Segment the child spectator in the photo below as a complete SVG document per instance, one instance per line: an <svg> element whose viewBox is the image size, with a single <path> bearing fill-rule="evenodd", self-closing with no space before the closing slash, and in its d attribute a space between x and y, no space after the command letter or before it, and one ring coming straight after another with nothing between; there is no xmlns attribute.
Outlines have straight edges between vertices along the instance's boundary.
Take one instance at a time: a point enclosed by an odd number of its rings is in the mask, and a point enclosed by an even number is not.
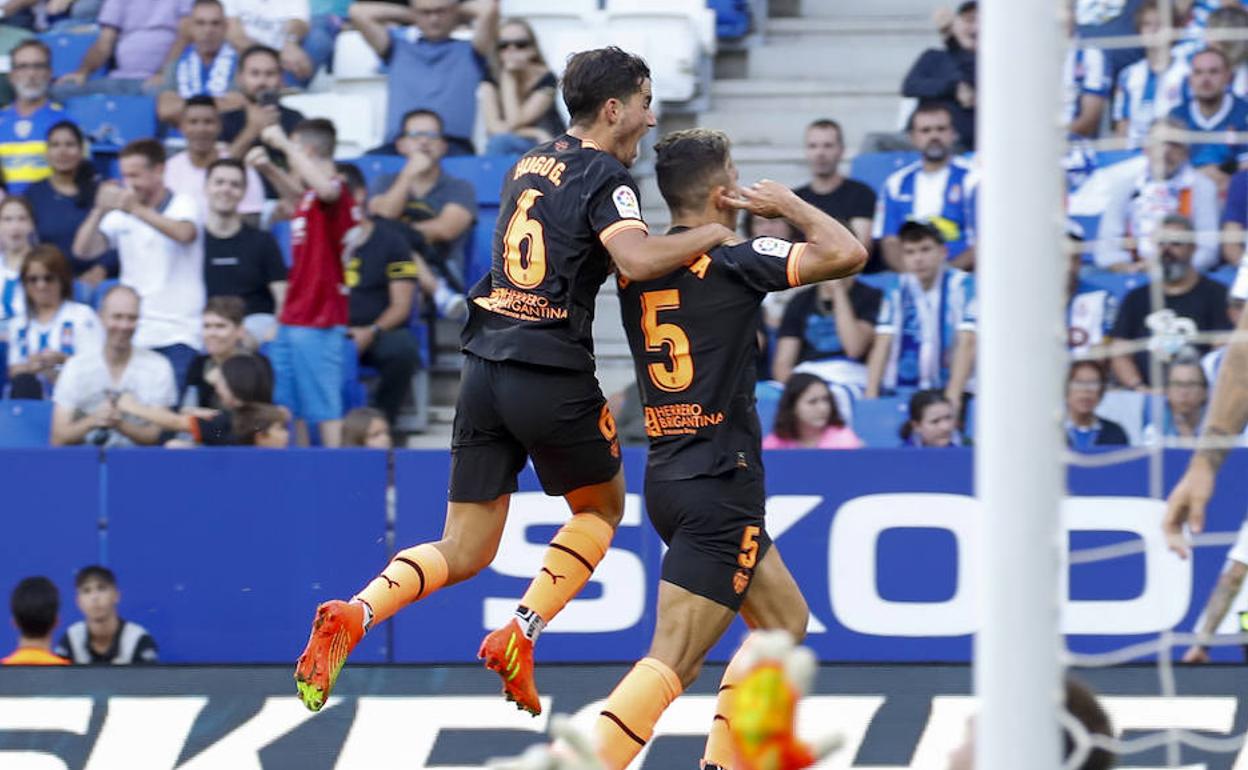
<svg viewBox="0 0 1248 770"><path fill-rule="evenodd" d="M244 304L239 297L219 296L208 299L203 316L203 335L205 352L193 359L188 371L187 386L181 394L179 403L184 407L201 407L218 410L222 406L216 395L216 391L207 380L207 376L222 365L227 359L243 351L245 335L243 324Z"/></svg>
<svg viewBox="0 0 1248 770"><path fill-rule="evenodd" d="M343 434L343 447L359 447L389 450L393 445L389 424L381 410L369 407L358 407L348 412L344 419Z"/></svg>
<svg viewBox="0 0 1248 770"><path fill-rule="evenodd" d="M13 320L25 313L25 296L21 284L21 268L34 243L34 214L29 202L20 197L9 197L0 202L0 338Z"/></svg>
<svg viewBox="0 0 1248 770"><path fill-rule="evenodd" d="M276 374L276 400L307 426L319 425L321 444L331 447L340 445L341 433L344 338L348 316L344 269L358 243L354 235L359 222L359 211L350 188L337 177L333 159L337 133L331 121L315 119L298 124L291 138L277 125L267 127L261 136L266 144L286 154L292 174L277 169L263 149L253 149L248 161L267 177L290 203L297 207L291 228L293 264L290 271L288 292L271 352Z"/></svg>
<svg viewBox="0 0 1248 770"><path fill-rule="evenodd" d="M157 101L157 115L162 122L173 123L178 120L187 100L195 96L211 96L220 111L240 109L246 104L240 92L233 89L240 51L226 39L226 16L220 0L196 0L185 22L189 29L189 41L167 72L164 88Z"/></svg>
<svg viewBox="0 0 1248 770"><path fill-rule="evenodd" d="M13 624L18 629L19 637L17 647L13 653L0 660L0 665L66 665L70 662L52 652L52 634L58 622L59 594L54 584L45 576L26 577L18 583L11 594L10 607Z"/></svg>
<svg viewBox="0 0 1248 770"><path fill-rule="evenodd" d="M1125 430L1116 422L1096 416L1095 411L1103 396L1106 388L1106 374L1101 364L1093 360L1078 360L1070 365L1066 386L1066 413L1065 425L1068 447L1078 452L1089 452L1093 447L1114 446L1124 446L1129 443Z"/></svg>
<svg viewBox="0 0 1248 770"><path fill-rule="evenodd" d="M481 83L478 94L478 105L489 136L486 155L523 154L540 142L544 142L564 133L566 126L555 105L558 81L541 54L532 27L523 19L507 19L500 23L498 36L495 81L486 80Z"/></svg>
<svg viewBox="0 0 1248 770"><path fill-rule="evenodd" d="M773 430L762 442L763 449L819 448L824 449L851 449L863 447L863 443L845 423L838 411L836 403L826 383L820 378L812 374L798 373L789 378L778 405Z"/></svg>
<svg viewBox="0 0 1248 770"><path fill-rule="evenodd" d="M243 405L235 413L234 435L236 443L243 446L253 446L269 449L286 449L289 445L289 433L287 425L291 418L290 412L283 407L267 404L251 403Z"/></svg>
<svg viewBox="0 0 1248 770"><path fill-rule="evenodd" d="M40 244L33 249L23 263L20 275L25 294L25 313L13 321L7 362L12 397L41 399L50 392L64 364L76 354L98 355L103 343L103 330L95 313L89 306L73 301L72 276L68 262L56 246Z"/></svg>
<svg viewBox="0 0 1248 770"><path fill-rule="evenodd" d="M10 53L8 79L13 89L15 98L12 104L0 111L0 156L9 193L21 193L31 184L47 178L50 174L45 158L47 148L43 140L52 125L65 119L65 114L60 105L52 103L49 98L49 89L51 82L51 52L45 43L36 39L28 39L15 46Z"/></svg>
<svg viewBox="0 0 1248 770"><path fill-rule="evenodd" d="M75 578L77 605L85 619L69 626L57 643L56 652L76 664L108 664L121 665L158 663L157 643L143 627L120 617L117 610L121 597L114 573L106 567L93 565L80 569Z"/></svg>
<svg viewBox="0 0 1248 770"><path fill-rule="evenodd" d="M922 390L914 393L909 402L908 419L900 428L899 435L904 445L916 447L935 447L939 448L962 445L964 441L955 424L956 414L952 403L940 390Z"/></svg>
<svg viewBox="0 0 1248 770"><path fill-rule="evenodd" d="M443 122L436 112L417 110L403 116L403 133L396 141L397 150L408 159L401 172L379 176L373 185L369 211L378 216L401 220L420 236L432 249L431 258L435 269L444 270L462 282L466 262L465 247L470 231L478 213L475 190L470 182L444 173L440 162L447 152L447 141L443 133ZM414 243L414 250L424 250Z"/></svg>
<svg viewBox="0 0 1248 770"><path fill-rule="evenodd" d="M36 231L39 242L55 245L68 257L76 279L87 286L94 287L118 270L116 252L109 252L97 259L79 259L73 252L74 235L93 207L99 182L99 174L86 156L85 136L75 123L63 119L51 127L46 134L47 164L51 171L51 176L27 187L24 194L34 210Z"/></svg>
<svg viewBox="0 0 1248 770"><path fill-rule="evenodd" d="M207 446L218 446L236 443L235 419L237 411L247 404L272 402L273 378L271 368L267 360L256 355L242 354L229 357L205 376L206 383L211 390L218 408L189 407L180 413L161 407L142 404L128 394L122 394L116 406L122 413L152 423L164 430L188 434L195 443Z"/></svg>

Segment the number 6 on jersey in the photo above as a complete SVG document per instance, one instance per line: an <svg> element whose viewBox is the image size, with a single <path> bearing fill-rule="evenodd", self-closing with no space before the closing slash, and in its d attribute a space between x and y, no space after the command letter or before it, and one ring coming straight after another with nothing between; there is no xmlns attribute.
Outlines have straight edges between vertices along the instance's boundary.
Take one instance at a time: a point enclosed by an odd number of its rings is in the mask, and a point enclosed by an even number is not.
<svg viewBox="0 0 1248 770"><path fill-rule="evenodd" d="M535 189L525 189L516 200L516 207L503 238L504 252L503 259L506 276L517 288L532 289L540 286L545 277L547 266L543 227L539 221L529 218L528 212L543 193ZM521 254L521 247L527 241L526 254Z"/></svg>

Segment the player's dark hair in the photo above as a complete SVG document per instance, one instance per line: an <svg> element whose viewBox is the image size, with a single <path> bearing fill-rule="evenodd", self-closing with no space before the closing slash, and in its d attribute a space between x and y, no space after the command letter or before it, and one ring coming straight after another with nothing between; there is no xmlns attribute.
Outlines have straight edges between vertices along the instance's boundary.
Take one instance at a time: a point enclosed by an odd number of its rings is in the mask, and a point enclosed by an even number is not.
<svg viewBox="0 0 1248 770"><path fill-rule="evenodd" d="M221 374L234 397L244 403L271 403L274 383L271 365L266 358L251 354L238 354L229 357L221 363Z"/></svg>
<svg viewBox="0 0 1248 770"><path fill-rule="evenodd" d="M1103 396L1107 386L1107 374L1104 365L1100 362L1094 359L1080 359L1072 362L1069 367L1066 382L1067 387L1073 381L1076 374L1080 369L1088 369L1094 371L1098 377L1099 381L1099 389L1098 393Z"/></svg>
<svg viewBox="0 0 1248 770"><path fill-rule="evenodd" d="M166 161L166 153L162 143L155 139L146 138L132 141L124 146L119 153L119 159L135 156L141 156L148 162L149 166L163 165Z"/></svg>
<svg viewBox="0 0 1248 770"><path fill-rule="evenodd" d="M828 426L843 427L845 423L839 412L837 405L826 382L818 376L805 372L793 374L788 381L778 403L772 432L780 439L793 440L799 438L800 434L796 408L797 403L809 388L816 385L823 387L828 393L831 405Z"/></svg>
<svg viewBox="0 0 1248 770"><path fill-rule="evenodd" d="M22 636L29 638L40 638L49 636L56 624L59 607L59 592L51 580L42 576L33 576L22 579L14 589L11 595L10 607L13 619Z"/></svg>
<svg viewBox="0 0 1248 770"><path fill-rule="evenodd" d="M256 55L266 55L271 57L280 66L280 53L273 48L262 44L256 44L245 49L239 57L237 66L239 71L243 69L250 58Z"/></svg>
<svg viewBox="0 0 1248 770"><path fill-rule="evenodd" d="M927 409L934 405L942 403L952 405L940 389L918 390L910 399L908 407L908 418L901 426L898 433L903 442L909 442L914 432L914 424L921 422Z"/></svg>
<svg viewBox="0 0 1248 770"><path fill-rule="evenodd" d="M312 118L303 120L296 125L291 132L292 136L297 135L309 140L318 156L325 159L332 159L336 147L337 133L333 122L325 118Z"/></svg>
<svg viewBox="0 0 1248 770"><path fill-rule="evenodd" d="M337 173L344 178L354 197L358 198L355 193L361 190L367 192L367 182L363 173L356 164L347 162L337 162L335 166Z"/></svg>
<svg viewBox="0 0 1248 770"><path fill-rule="evenodd" d="M601 107L610 99L626 100L639 91L643 80L651 77L650 69L642 58L614 46L575 53L569 59L563 76L562 95L570 115L572 124L585 126L593 123Z"/></svg>
<svg viewBox="0 0 1248 770"><path fill-rule="evenodd" d="M1113 737L1113 729L1111 721L1099 702L1094 692L1081 682L1068 676L1065 680L1064 708L1072 716L1093 736ZM1093 748L1076 770L1107 770L1115 764L1115 756L1110 752L1101 748ZM1068 759L1074 751L1075 741L1069 731L1063 729L1064 758Z"/></svg>
<svg viewBox="0 0 1248 770"><path fill-rule="evenodd" d="M361 447L365 446L370 426L374 420L379 419L386 423L386 418L383 412L375 408L369 407L357 407L348 412L343 418L342 433L342 447Z"/></svg>
<svg viewBox="0 0 1248 770"><path fill-rule="evenodd" d="M903 223L899 229L897 237L901 243L918 243L929 239L939 245L943 245L945 241L938 228L926 221L911 220Z"/></svg>
<svg viewBox="0 0 1248 770"><path fill-rule="evenodd" d="M941 113L945 114L952 125L953 114L951 109L944 103L933 100L922 100L911 114L906 127L908 132L913 130L916 117L920 115L925 115Z"/></svg>
<svg viewBox="0 0 1248 770"><path fill-rule="evenodd" d="M14 58L19 52L28 49L36 49L42 51L45 57L46 61L50 64L52 60L52 55L50 47L44 42L37 38L32 37L26 39L19 43L11 50L9 55L10 59Z"/></svg>
<svg viewBox="0 0 1248 770"><path fill-rule="evenodd" d="M232 413L232 425L235 439L237 444L245 446L254 446L257 435L266 432L274 425L289 422L290 416L285 408L267 403L245 403Z"/></svg>
<svg viewBox="0 0 1248 770"><path fill-rule="evenodd" d="M197 94L186 99L183 110L183 114L192 107L206 107L212 109L215 113L220 111L213 97L206 94Z"/></svg>
<svg viewBox="0 0 1248 770"><path fill-rule="evenodd" d="M732 185L727 169L730 158L730 141L725 133L711 129L695 128L669 133L655 145L657 182L662 196L673 213L701 211L711 190L715 185Z"/></svg>
<svg viewBox="0 0 1248 770"><path fill-rule="evenodd" d="M214 314L228 321L236 326L242 326L246 313L246 308L244 300L237 296L219 295L208 299L203 310L203 315Z"/></svg>
<svg viewBox="0 0 1248 770"><path fill-rule="evenodd" d="M75 205L80 208L90 208L95 197L99 182L99 174L92 163L85 156L85 136L81 130L72 120L61 120L51 126L45 136L45 140L50 140L54 133L64 131L69 132L74 138L83 156L74 172L73 180L78 189L78 193L74 198Z"/></svg>
<svg viewBox="0 0 1248 770"><path fill-rule="evenodd" d="M237 170L242 175L244 190L247 184L247 174L246 167L240 160L230 157L214 159L209 165L206 170L205 179L211 176L214 171L219 168L229 168Z"/></svg>
<svg viewBox="0 0 1248 770"><path fill-rule="evenodd" d="M444 121L440 114L435 111L424 108L408 110L402 117L400 124L400 136L406 133L408 120L417 117L427 117L431 118L437 123L438 132L441 136L444 132Z"/></svg>
<svg viewBox="0 0 1248 770"><path fill-rule="evenodd" d="M116 587L117 583L116 577L113 571L108 568L101 565L90 565L79 569L75 575L75 588L80 588L89 580L95 579L111 587Z"/></svg>
<svg viewBox="0 0 1248 770"><path fill-rule="evenodd" d="M220 0L195 0L192 4L192 10L196 7L207 5L215 6L224 10L224 7Z"/></svg>
<svg viewBox="0 0 1248 770"><path fill-rule="evenodd" d="M844 135L842 127L837 121L827 118L821 118L813 121L807 126L806 132L817 129L822 130L831 129L837 132L839 143L844 144Z"/></svg>
<svg viewBox="0 0 1248 770"><path fill-rule="evenodd" d="M20 277L24 284L31 267L37 265L42 266L57 281L61 300L68 301L73 298L73 279L72 270L68 260L58 247L50 243L36 244L27 255L23 261L19 271ZM34 302L27 293L27 308L34 308Z"/></svg>

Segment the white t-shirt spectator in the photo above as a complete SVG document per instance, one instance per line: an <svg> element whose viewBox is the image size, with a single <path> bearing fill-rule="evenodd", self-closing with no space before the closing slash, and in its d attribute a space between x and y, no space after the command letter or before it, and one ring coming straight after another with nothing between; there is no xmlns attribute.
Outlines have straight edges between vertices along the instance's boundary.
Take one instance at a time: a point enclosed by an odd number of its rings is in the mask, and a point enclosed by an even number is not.
<svg viewBox="0 0 1248 770"><path fill-rule="evenodd" d="M285 42L286 38L285 26L287 21L294 20L309 21L310 14L308 0L222 0L227 17L237 18L243 27L245 33L252 41L280 50Z"/></svg>
<svg viewBox="0 0 1248 770"><path fill-rule="evenodd" d="M195 167L191 162L188 152L183 151L168 159L165 165L164 183L171 191L193 198L199 207L201 222L206 209L206 191L205 186L207 170ZM240 214L260 214L264 206L264 192L263 181L253 167L246 166L246 190L239 206ZM219 149L219 158L229 157L229 150L223 144Z"/></svg>
<svg viewBox="0 0 1248 770"><path fill-rule="evenodd" d="M69 301L64 301L48 324L41 324L34 318L22 316L11 322L8 361L9 367L27 362L33 355L51 350L72 357L78 354L97 355L103 343L103 330L94 310L85 304Z"/></svg>
<svg viewBox="0 0 1248 770"><path fill-rule="evenodd" d="M53 400L56 404L73 411L76 417L93 412L109 397L109 392L130 393L142 404L173 408L177 399L174 372L167 358L159 353L136 346L119 381L113 382L101 349L89 354L76 355L67 361L54 387ZM110 431L106 446L131 445L131 441L118 431Z"/></svg>
<svg viewBox="0 0 1248 770"><path fill-rule="evenodd" d="M177 242L136 217L120 210L111 211L101 220L100 231L120 256L120 283L134 288L141 297L141 315L134 341L136 347L160 348L181 343L199 349L202 310L205 302L205 289L203 277L203 243L199 207L192 197L174 193L159 211L165 216L176 220L193 222L198 230L196 239L187 244Z"/></svg>

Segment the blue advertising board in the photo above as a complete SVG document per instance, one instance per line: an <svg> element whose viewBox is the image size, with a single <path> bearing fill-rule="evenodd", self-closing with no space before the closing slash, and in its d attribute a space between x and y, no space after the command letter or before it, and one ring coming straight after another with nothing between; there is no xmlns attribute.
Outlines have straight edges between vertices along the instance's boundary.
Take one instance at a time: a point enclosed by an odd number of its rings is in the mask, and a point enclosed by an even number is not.
<svg viewBox="0 0 1248 770"><path fill-rule="evenodd" d="M41 572L55 577L64 594L62 622L77 620L68 577L83 563L102 560L119 573L123 614L151 629L167 662L289 662L298 652L317 601L358 591L384 564L389 550L441 537L449 454L437 451L397 451L388 474L386 453L366 451L117 451L0 451L4 529L0 544L0 588L5 594L21 576ZM795 451L768 453L768 528L807 599L812 613L808 643L824 661L966 661L970 657L978 588L986 578L975 574L981 517L1010 511L982 512L972 497L973 456L969 450ZM1059 542L1037 544L1066 554L1123 542L1137 546L1130 555L1064 569L1062 613L1068 644L1076 652L1107 652L1172 629L1193 630L1225 560L1226 546L1202 548L1186 562L1167 552L1159 534L1163 502L1150 498L1147 461L1071 471ZM569 514L562 499L543 496L531 471L524 471L494 564L471 581L435 594L368 636L359 660L404 663L472 662L482 635L507 619L539 565L546 542ZM632 448L624 452L629 494L624 523L589 585L546 630L538 646L539 662L631 661L644 654L649 642L663 547L647 520L641 494L645 454ZM1240 526L1248 496L1248 452L1235 452L1227 462L1209 511L1208 531L1232 533ZM1185 452L1165 455L1163 487L1169 490L1186 464ZM738 624L711 655L725 660L744 630ZM384 514L388 483L397 502L390 542ZM0 649L11 649L13 637L7 623L0 625ZM1238 648L1216 650L1217 660L1241 660Z"/></svg>

